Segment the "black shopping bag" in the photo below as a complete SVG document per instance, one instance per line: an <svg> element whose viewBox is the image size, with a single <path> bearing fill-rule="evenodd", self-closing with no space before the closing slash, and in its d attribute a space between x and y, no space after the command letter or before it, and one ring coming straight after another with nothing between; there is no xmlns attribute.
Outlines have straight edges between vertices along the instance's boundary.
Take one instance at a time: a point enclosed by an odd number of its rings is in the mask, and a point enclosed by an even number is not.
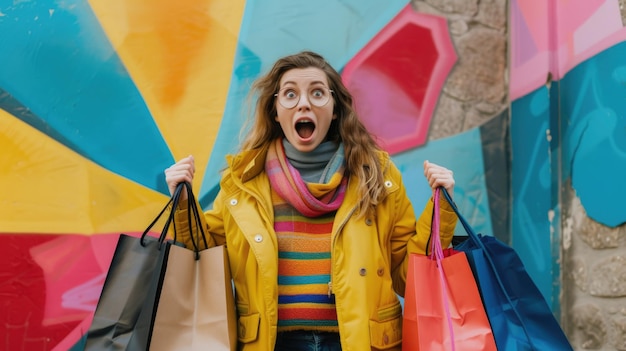
<svg viewBox="0 0 626 351"><path fill-rule="evenodd" d="M199 212L191 188L188 184L181 183L168 203L139 238L121 233L86 340L85 350L130 351L149 350L154 330L155 321L160 303L176 304L176 301L161 301L164 283L167 278L168 266L179 267L182 260L191 261L181 267L192 267L190 272L170 272L170 276L175 277L181 274L197 274L195 267L207 266L207 262L195 263L215 249L219 249L218 253L226 254L223 247L215 248L199 252L198 240L203 240L206 248L206 237L200 225ZM208 279L195 279L198 283L204 285L195 290L202 291L206 290L206 284L218 284L223 291L224 301L215 302L228 307L215 313L225 314L217 316L227 336L218 342L224 345L205 345L214 349L230 350L236 348L236 329L233 297L227 260L218 261L216 269L222 269L223 279L219 281ZM195 250L189 250L172 240L166 240L167 233L174 220L174 211L178 206L181 193L187 188L189 211L190 237ZM179 327L174 335L164 335L171 339L195 333L211 333L205 329L198 328L195 322L187 323L188 316L180 313L168 319L161 318L161 323L178 323L173 318L185 319L185 327ZM163 230L158 238L147 236L148 232L171 206L171 210L164 225ZM176 284L165 284L168 289L176 289ZM185 338L178 345L193 339L201 338ZM196 234L193 234L192 223L195 224ZM164 296L173 296L167 291ZM193 314L193 306L188 310Z"/></svg>

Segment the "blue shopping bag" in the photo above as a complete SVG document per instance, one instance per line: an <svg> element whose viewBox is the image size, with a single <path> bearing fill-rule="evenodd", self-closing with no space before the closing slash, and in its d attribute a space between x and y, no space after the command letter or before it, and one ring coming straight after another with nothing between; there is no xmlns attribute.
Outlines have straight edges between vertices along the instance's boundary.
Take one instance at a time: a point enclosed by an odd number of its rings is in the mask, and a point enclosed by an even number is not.
<svg viewBox="0 0 626 351"><path fill-rule="evenodd" d="M456 250L465 252L480 292L486 312L490 322L498 350L503 351L552 350L550 351L573 350L562 329L540 291L532 280L514 249L491 236L477 235L461 214L447 192L443 188L443 193L446 199L451 205L468 235L468 239L456 246Z"/></svg>

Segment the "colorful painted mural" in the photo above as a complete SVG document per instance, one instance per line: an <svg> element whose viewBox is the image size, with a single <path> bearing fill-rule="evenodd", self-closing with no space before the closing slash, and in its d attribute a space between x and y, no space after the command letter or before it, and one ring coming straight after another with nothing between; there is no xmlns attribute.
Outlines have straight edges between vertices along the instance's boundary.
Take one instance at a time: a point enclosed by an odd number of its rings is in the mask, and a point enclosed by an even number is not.
<svg viewBox="0 0 626 351"><path fill-rule="evenodd" d="M617 0L533 1L509 0L510 112L483 106L479 109L491 118L489 123L459 127L456 132L438 138L433 132L453 123L452 115L434 119L436 111L456 111L445 103L454 93L463 104L472 98L445 86L451 79L466 91L474 78L458 73L470 61L464 53L480 52L464 34L468 30L435 1L377 0L310 2L297 3L281 0L185 0L176 2L143 0L0 1L0 191L0 324L0 344L11 350L67 350L79 347L82 336L88 329L119 233L137 234L143 230L167 200L163 170L176 160L193 153L199 179L194 186L203 207L209 208L216 194L225 154L235 152L247 114L248 86L278 57L302 50L318 51L336 67L353 93L362 119L393 157L401 171L414 206L420 211L430 192L422 176L421 163L425 158L454 169L457 182L455 199L477 231L497 236L514 245L555 312L559 312L561 236L559 191L562 183L570 180L589 216L610 227L624 223L624 212L617 209L625 187L616 188L614 196L598 191L594 170L608 164L613 168L604 182L619 182L626 174L626 123L620 108L624 95L626 71L620 61L625 36ZM456 8L467 17L481 9L470 6ZM478 28L485 44L491 36ZM507 97L502 91L493 101ZM572 16L556 16L564 10Z"/></svg>
<svg viewBox="0 0 626 351"><path fill-rule="evenodd" d="M511 0L510 29L511 33L510 82L512 161L512 244L523 257L525 264L556 313L560 313L563 294L573 296L575 291L561 291L562 281L572 276L574 267L561 267L560 262L577 262L568 256L573 234L585 231L568 224L576 214L568 213L570 219L562 218L562 214L569 211L571 201L568 188L572 188L584 209L584 215L605 226L616 227L626 222L626 214L622 209L621 201L626 194L622 179L626 177L626 117L623 112L626 93L623 58L626 32L620 16L620 2L611 0L581 1L527 1ZM566 312L566 323L574 319ZM611 190L604 188L611 183ZM600 169L608 170L599 174Z"/></svg>

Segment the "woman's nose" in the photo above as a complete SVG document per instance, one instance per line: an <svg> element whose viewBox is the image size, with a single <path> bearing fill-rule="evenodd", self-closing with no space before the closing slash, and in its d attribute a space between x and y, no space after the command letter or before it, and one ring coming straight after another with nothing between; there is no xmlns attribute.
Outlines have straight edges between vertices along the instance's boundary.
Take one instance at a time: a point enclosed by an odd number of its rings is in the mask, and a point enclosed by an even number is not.
<svg viewBox="0 0 626 351"><path fill-rule="evenodd" d="M311 105L309 99L309 97L305 94L300 96L297 107L298 107L298 110L303 109L310 109Z"/></svg>

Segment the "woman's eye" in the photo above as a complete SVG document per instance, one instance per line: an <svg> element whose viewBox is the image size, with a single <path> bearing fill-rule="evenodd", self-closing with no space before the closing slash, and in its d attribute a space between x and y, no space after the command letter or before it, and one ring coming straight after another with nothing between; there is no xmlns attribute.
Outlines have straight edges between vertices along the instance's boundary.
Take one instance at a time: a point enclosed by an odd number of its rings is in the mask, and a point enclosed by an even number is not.
<svg viewBox="0 0 626 351"><path fill-rule="evenodd" d="M312 91L311 94L312 97L317 97L315 98L323 97L324 95L324 91L320 89L316 89Z"/></svg>
<svg viewBox="0 0 626 351"><path fill-rule="evenodd" d="M293 91L286 91L285 93L285 97L289 98L290 99L296 98L297 96L297 94Z"/></svg>

